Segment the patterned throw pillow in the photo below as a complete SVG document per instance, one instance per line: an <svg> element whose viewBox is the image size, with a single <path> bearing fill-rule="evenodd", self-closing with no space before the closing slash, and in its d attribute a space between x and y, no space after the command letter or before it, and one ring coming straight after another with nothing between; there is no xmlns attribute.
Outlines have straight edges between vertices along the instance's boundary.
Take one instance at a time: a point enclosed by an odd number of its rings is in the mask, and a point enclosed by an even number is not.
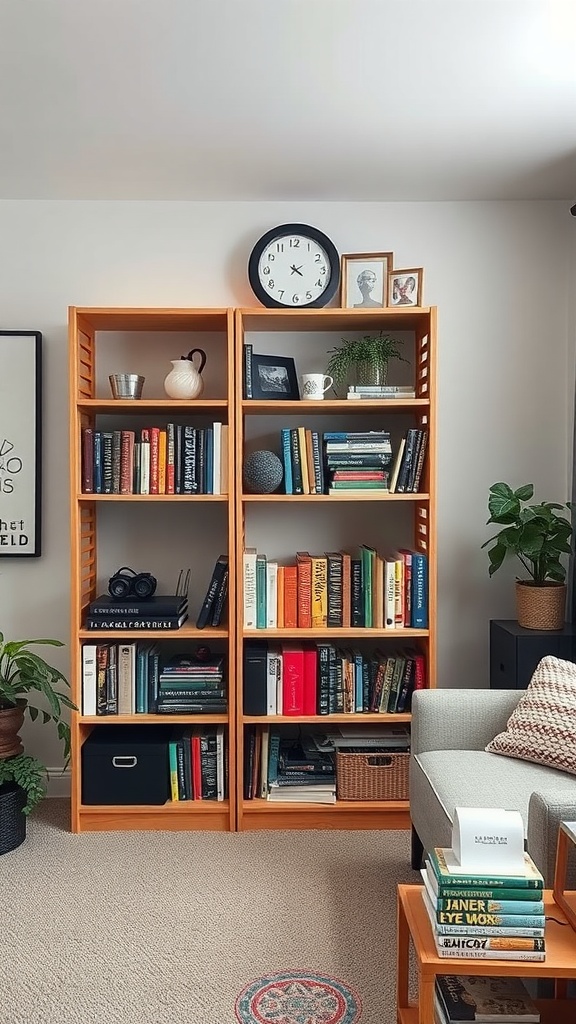
<svg viewBox="0 0 576 1024"><path fill-rule="evenodd" d="M548 656L540 661L525 692L507 722L506 730L495 737L486 747L485 751L534 762L576 775L576 664Z"/></svg>

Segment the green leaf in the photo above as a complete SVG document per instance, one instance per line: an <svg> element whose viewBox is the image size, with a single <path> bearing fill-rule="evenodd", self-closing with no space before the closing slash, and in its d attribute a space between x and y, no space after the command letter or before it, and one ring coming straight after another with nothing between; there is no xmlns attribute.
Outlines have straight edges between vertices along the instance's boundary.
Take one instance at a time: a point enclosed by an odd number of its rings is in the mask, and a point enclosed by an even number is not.
<svg viewBox="0 0 576 1024"><path fill-rule="evenodd" d="M533 484L527 484L523 485L514 491L515 496L521 501L526 501L531 499L534 492L534 488Z"/></svg>

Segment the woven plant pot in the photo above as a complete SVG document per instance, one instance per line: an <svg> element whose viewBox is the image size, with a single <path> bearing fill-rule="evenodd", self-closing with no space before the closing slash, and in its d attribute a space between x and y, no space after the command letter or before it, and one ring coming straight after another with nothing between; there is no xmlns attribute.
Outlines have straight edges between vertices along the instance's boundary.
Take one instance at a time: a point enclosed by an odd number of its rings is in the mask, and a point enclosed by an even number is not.
<svg viewBox="0 0 576 1024"><path fill-rule="evenodd" d="M0 855L12 851L22 844L26 837L26 816L22 813L26 800L25 794L22 788L13 783L6 783L0 786Z"/></svg>
<svg viewBox="0 0 576 1024"><path fill-rule="evenodd" d="M19 735L19 731L22 726L24 717L24 702L19 702L16 707L0 710L0 759L5 759L16 755L22 753L24 748Z"/></svg>
<svg viewBox="0 0 576 1024"><path fill-rule="evenodd" d="M542 585L517 581L516 588L517 622L523 628L538 630L554 630L564 628L567 585L550 581Z"/></svg>
<svg viewBox="0 0 576 1024"><path fill-rule="evenodd" d="M376 358L372 360L365 360L357 363L356 370L356 384L359 386L376 386L380 387L385 385L387 380L388 366L388 361Z"/></svg>

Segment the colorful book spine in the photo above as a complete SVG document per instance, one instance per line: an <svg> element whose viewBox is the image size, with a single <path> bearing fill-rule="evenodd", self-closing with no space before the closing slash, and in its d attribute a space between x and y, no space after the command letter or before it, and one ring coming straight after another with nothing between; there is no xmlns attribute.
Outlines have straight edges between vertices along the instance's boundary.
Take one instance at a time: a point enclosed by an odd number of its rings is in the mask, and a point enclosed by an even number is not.
<svg viewBox="0 0 576 1024"><path fill-rule="evenodd" d="M474 898L446 897L436 899L436 910L442 912L463 912L467 914L478 913L509 915L544 915L544 903L540 900L529 901Z"/></svg>

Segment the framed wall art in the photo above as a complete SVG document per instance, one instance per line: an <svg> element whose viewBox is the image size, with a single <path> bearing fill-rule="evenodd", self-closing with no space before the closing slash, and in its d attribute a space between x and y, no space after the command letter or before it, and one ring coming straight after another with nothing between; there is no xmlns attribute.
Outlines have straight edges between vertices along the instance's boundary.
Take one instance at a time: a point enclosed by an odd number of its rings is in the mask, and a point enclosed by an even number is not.
<svg viewBox="0 0 576 1024"><path fill-rule="evenodd" d="M41 423L42 401L42 334L35 331L0 331L0 557L38 557L41 553Z"/></svg>
<svg viewBox="0 0 576 1024"><path fill-rule="evenodd" d="M393 270L388 273L388 306L392 307L403 306L422 306L423 268L411 268L413 269Z"/></svg>
<svg viewBox="0 0 576 1024"><path fill-rule="evenodd" d="M252 354L252 386L253 398L261 400L299 400L300 396L294 358L290 357L271 355Z"/></svg>
<svg viewBox="0 0 576 1024"><path fill-rule="evenodd" d="M341 260L341 287L340 304L342 308L367 308L384 307L386 303L386 286L388 274L393 268L393 252L380 253L343 254Z"/></svg>

